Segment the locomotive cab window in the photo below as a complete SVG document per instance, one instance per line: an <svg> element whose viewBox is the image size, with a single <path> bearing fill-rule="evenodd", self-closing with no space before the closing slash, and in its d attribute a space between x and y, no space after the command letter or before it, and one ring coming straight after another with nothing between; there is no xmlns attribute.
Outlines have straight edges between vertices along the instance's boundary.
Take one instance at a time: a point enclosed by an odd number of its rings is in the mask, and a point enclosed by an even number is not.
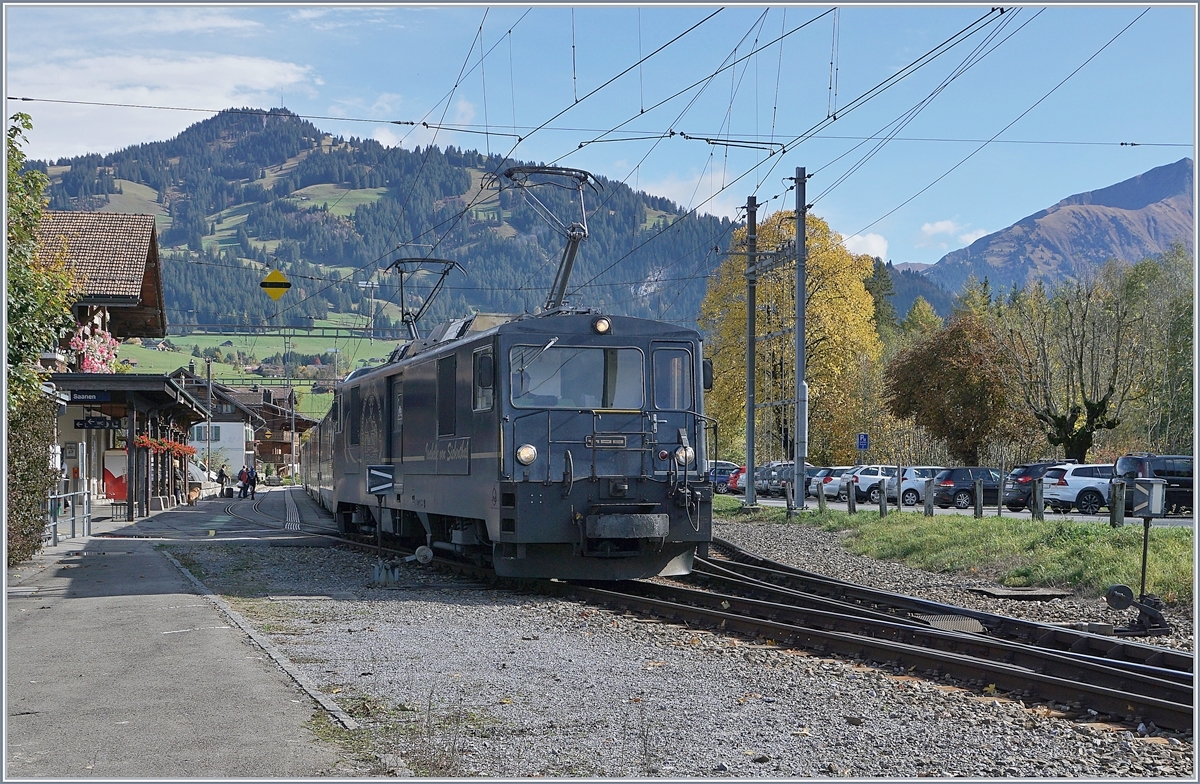
<svg viewBox="0 0 1200 784"><path fill-rule="evenodd" d="M639 349L627 348L554 347L552 342L542 346L516 346L510 350L510 386L513 406L520 408L598 409L640 409L643 403L644 374L642 353Z"/></svg>
<svg viewBox="0 0 1200 784"><path fill-rule="evenodd" d="M437 433L439 437L455 435L456 429L456 358L453 354L437 360L437 397L436 401L437 417Z"/></svg>
<svg viewBox="0 0 1200 784"><path fill-rule="evenodd" d="M494 365L491 347L476 351L473 356L473 411L480 411L490 410L493 404L494 384Z"/></svg>
<svg viewBox="0 0 1200 784"><path fill-rule="evenodd" d="M685 349L656 349L653 353L653 378L655 407L660 410L691 410L694 404L694 390L691 353Z"/></svg>

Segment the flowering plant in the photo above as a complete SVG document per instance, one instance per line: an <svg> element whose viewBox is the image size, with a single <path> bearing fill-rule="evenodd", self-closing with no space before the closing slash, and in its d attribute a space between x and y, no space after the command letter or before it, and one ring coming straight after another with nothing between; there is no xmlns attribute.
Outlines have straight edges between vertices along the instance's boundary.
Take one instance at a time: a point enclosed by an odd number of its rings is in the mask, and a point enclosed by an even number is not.
<svg viewBox="0 0 1200 784"><path fill-rule="evenodd" d="M109 332L94 328L90 325L80 325L68 345L75 353L75 359L79 364L82 373L114 373L119 345Z"/></svg>

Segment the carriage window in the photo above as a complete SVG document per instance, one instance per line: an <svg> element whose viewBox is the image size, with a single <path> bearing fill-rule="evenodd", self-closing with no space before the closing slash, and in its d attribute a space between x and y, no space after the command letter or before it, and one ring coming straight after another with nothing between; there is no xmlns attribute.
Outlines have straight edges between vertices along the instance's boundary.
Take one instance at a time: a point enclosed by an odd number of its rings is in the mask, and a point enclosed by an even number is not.
<svg viewBox="0 0 1200 784"><path fill-rule="evenodd" d="M693 387L691 353L682 349L660 349L653 352L653 372L655 407L661 410L690 410L693 406Z"/></svg>
<svg viewBox="0 0 1200 784"><path fill-rule="evenodd" d="M644 375L642 354L639 350L628 348L602 348L548 347L544 346L514 346L510 352L510 374L511 398L514 406L524 408L605 409L641 409L643 402Z"/></svg>
<svg viewBox="0 0 1200 784"><path fill-rule="evenodd" d="M349 413L349 434L348 443L354 445L359 444L360 440L360 424L361 418L360 387L355 387L350 390Z"/></svg>
<svg viewBox="0 0 1200 784"><path fill-rule="evenodd" d="M473 362L474 371L473 376L473 411L479 411L491 410L493 403L493 375L492 352L489 347L474 353Z"/></svg>
<svg viewBox="0 0 1200 784"><path fill-rule="evenodd" d="M453 435L456 431L456 358L453 354L437 361L437 431L439 437Z"/></svg>

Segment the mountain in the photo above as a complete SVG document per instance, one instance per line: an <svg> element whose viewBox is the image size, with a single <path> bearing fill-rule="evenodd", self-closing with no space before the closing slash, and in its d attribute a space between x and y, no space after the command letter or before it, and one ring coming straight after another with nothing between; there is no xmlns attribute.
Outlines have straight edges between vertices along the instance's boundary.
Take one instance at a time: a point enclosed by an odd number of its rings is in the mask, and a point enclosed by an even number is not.
<svg viewBox="0 0 1200 784"><path fill-rule="evenodd" d="M941 317L946 318L951 315L954 303L954 295L923 275L919 270L906 269L904 264L894 265L889 262L888 267L893 284L894 294L890 297L898 319L903 319L911 308L918 296L923 297Z"/></svg>
<svg viewBox="0 0 1200 784"><path fill-rule="evenodd" d="M426 330L438 321L472 312L525 312L543 304L566 242L514 188L496 189L488 175L525 162L453 147L386 148L374 140L333 136L287 110L229 109L189 127L173 139L133 146L113 153L30 163L50 175L50 209L139 212L157 215L169 324L302 325L331 318L346 326L399 326L399 275L378 271L400 257L433 257L460 262L466 274L454 273L420 325ZM581 245L568 291L568 302L620 314L693 322L705 289L705 276L717 264L735 226L727 219L691 214L673 202L598 176L595 191L586 192L588 238ZM540 186L535 195L557 218L567 224L580 220L574 191ZM404 281L410 309L427 296L443 265L430 262L424 272ZM268 267L280 269L294 285L276 306L257 286Z"/></svg>
<svg viewBox="0 0 1200 784"><path fill-rule="evenodd" d="M1192 251L1193 223L1193 160L1185 158L1108 187L1068 197L1053 206L1025 218L1010 227L978 239L968 247L949 253L923 274L947 291L957 292L972 274L979 280L988 279L993 291L1003 291L1015 284L1020 287L1039 279L1050 283L1069 278L1114 258L1133 263L1168 250L1177 241Z"/></svg>

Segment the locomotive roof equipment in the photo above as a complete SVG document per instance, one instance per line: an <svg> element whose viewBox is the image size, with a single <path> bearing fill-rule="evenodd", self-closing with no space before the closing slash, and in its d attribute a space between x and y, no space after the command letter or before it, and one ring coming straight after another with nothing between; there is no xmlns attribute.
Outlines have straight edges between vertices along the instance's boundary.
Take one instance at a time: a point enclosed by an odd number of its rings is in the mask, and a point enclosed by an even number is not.
<svg viewBox="0 0 1200 784"><path fill-rule="evenodd" d="M585 170L553 166L516 166L505 170L501 175L514 186L518 188L534 210L567 240L556 276L543 309L550 311L561 308L579 245L588 235L586 212L583 195L585 186L597 192L600 187L594 176ZM575 190L578 194L580 213L580 220L567 225L561 220L532 192L533 187L548 186ZM491 176L491 180L500 183L499 177ZM569 184L562 180L574 182Z"/></svg>
<svg viewBox="0 0 1200 784"><path fill-rule="evenodd" d="M396 270L399 276L400 302L402 320L409 330L410 340L415 341L420 338L416 323L425 313L440 292L449 273L456 268L466 274L465 269L455 261L445 259L415 257L395 259L385 270ZM443 268L437 281L426 299L414 315L406 305L404 282L406 273L411 276L420 271L425 262L441 263ZM408 264L415 264L414 269L409 273Z"/></svg>

